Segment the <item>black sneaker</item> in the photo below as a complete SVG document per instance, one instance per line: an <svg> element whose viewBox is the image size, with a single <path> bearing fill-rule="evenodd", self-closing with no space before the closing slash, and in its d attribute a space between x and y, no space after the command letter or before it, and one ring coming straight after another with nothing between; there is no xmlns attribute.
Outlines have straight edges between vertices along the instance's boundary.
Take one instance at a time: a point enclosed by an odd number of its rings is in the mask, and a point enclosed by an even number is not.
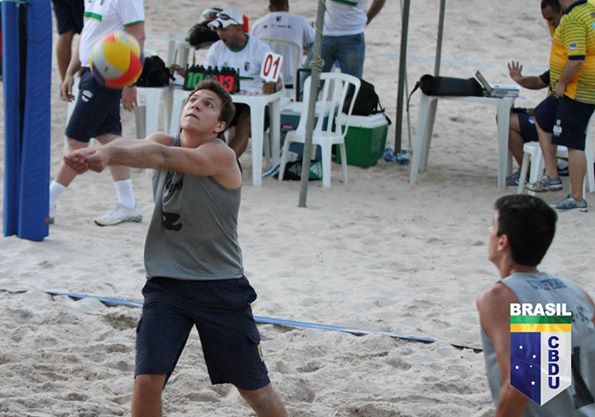
<svg viewBox="0 0 595 417"><path fill-rule="evenodd" d="M520 178L520 170L513 173L509 176L506 179L506 187L518 187Z"/></svg>

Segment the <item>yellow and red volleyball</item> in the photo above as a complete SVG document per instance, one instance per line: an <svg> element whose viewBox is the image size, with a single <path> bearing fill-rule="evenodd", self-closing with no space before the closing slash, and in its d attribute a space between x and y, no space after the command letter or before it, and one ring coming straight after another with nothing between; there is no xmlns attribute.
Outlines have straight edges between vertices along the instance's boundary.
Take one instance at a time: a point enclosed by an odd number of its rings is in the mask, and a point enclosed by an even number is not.
<svg viewBox="0 0 595 417"><path fill-rule="evenodd" d="M120 31L108 34L94 45L89 62L92 74L97 81L108 88L119 89L129 86L136 82L140 76L142 71L142 58L140 45L134 36L124 32Z"/></svg>

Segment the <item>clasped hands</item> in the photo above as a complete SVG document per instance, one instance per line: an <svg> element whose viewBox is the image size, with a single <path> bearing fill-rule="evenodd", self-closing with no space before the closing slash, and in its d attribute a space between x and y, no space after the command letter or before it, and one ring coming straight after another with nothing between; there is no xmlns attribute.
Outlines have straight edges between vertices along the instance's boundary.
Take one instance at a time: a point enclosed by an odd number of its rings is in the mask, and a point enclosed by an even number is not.
<svg viewBox="0 0 595 417"><path fill-rule="evenodd" d="M86 148L67 152L63 158L65 163L78 174L81 174L89 170L97 172L102 172L107 165L107 158L103 149L99 146L94 146Z"/></svg>

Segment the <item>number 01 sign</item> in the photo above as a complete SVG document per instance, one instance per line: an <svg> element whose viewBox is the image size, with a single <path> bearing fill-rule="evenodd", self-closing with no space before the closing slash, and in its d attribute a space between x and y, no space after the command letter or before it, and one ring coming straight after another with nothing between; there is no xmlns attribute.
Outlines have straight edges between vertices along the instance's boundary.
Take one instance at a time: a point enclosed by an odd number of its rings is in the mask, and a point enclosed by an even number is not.
<svg viewBox="0 0 595 417"><path fill-rule="evenodd" d="M261 70L261 78L266 82L277 82L280 74L283 61L283 56L270 52L265 56Z"/></svg>

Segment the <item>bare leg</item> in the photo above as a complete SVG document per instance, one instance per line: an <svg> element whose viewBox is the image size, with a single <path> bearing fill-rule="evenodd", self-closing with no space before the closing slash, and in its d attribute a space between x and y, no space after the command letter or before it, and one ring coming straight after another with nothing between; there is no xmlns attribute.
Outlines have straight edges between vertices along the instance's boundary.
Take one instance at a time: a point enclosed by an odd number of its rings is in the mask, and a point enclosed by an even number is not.
<svg viewBox="0 0 595 417"><path fill-rule="evenodd" d="M65 187L68 187L77 175L77 173L71 168L62 161L60 167L56 176L55 181ZM78 141L73 139L67 138L68 146L68 151L72 151L87 147L88 143Z"/></svg>
<svg viewBox="0 0 595 417"><path fill-rule="evenodd" d="M569 172L571 187L571 192L572 196L575 200L580 201L583 199L583 184L586 172L586 159L584 151L568 148L568 158Z"/></svg>
<svg viewBox="0 0 595 417"><path fill-rule="evenodd" d="M110 171L113 181L119 181L126 180L130 179L130 171L128 167L124 166L109 166ZM112 134L107 134L96 138L103 145L109 143L114 140L120 137Z"/></svg>
<svg viewBox="0 0 595 417"><path fill-rule="evenodd" d="M244 398L256 413L257 417L287 417L288 415L286 410L278 394L273 388L271 384L266 385L268 386L255 390L250 390L238 389L243 398Z"/></svg>
<svg viewBox="0 0 595 417"><path fill-rule="evenodd" d="M238 159L245 151L247 147L251 131L250 114L246 112L239 115L236 123L236 127L234 136L230 140L229 145L235 152Z"/></svg>
<svg viewBox="0 0 595 417"><path fill-rule="evenodd" d="M162 410L161 397L166 377L166 375L137 375L134 382L132 405L132 417L162 417Z"/></svg>
<svg viewBox="0 0 595 417"><path fill-rule="evenodd" d="M558 176L556 161L556 157L557 145L552 144L552 133L545 132L539 125L536 120L536 126L539 138L539 142L541 147L544 160L545 170L546 175L551 178L557 178Z"/></svg>
<svg viewBox="0 0 595 417"><path fill-rule="evenodd" d="M508 146L509 150L513 156L517 163L519 167L521 166L523 157L523 150L524 142L521 133L520 125L518 115L515 113L511 113L510 117L509 134Z"/></svg>
<svg viewBox="0 0 595 417"><path fill-rule="evenodd" d="M56 46L56 50L57 62L61 80L64 80L65 76L69 63L71 59L72 49L72 40L74 36L74 29L59 35Z"/></svg>

